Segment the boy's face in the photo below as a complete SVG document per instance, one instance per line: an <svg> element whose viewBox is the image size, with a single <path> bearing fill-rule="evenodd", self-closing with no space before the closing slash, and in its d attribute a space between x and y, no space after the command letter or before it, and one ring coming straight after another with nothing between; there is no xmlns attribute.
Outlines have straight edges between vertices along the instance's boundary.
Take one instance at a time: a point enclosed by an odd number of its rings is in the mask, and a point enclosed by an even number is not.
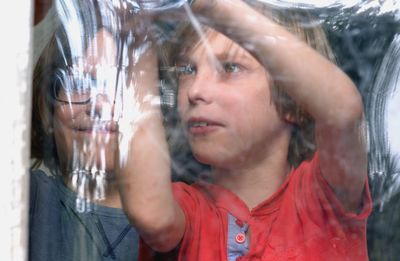
<svg viewBox="0 0 400 261"><path fill-rule="evenodd" d="M115 102L118 95L115 86L115 79L116 75L114 62L115 56L115 46L111 36L103 32L99 32L93 44L100 53L96 53L89 50L84 60L86 66L75 71L63 70L60 74L61 87L54 105L54 116L53 120L54 134L61 167L69 171L77 169L101 170L109 172L114 170L115 161L115 153L117 150L117 144L118 132L116 119Z"/></svg>
<svg viewBox="0 0 400 261"><path fill-rule="evenodd" d="M196 158L201 162L216 167L232 167L243 162L244 160L264 158L268 153L273 153L283 141L287 143L290 136L287 126L280 118L271 99L271 80L270 76L263 66L247 51L218 32L211 31L208 38L208 47L201 42L179 58L177 64L177 72L179 80L178 107L184 129Z"/></svg>

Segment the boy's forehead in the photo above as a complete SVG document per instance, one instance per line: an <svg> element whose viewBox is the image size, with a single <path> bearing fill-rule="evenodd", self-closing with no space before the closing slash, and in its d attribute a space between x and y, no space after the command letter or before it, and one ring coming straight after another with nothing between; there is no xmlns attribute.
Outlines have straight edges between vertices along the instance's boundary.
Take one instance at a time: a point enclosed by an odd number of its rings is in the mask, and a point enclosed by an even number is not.
<svg viewBox="0 0 400 261"><path fill-rule="evenodd" d="M253 56L239 45L221 33L211 29L208 29L205 33L203 38L199 38L182 51L179 57L184 58L204 57L204 55L212 55L217 58L221 60L237 58L249 58Z"/></svg>

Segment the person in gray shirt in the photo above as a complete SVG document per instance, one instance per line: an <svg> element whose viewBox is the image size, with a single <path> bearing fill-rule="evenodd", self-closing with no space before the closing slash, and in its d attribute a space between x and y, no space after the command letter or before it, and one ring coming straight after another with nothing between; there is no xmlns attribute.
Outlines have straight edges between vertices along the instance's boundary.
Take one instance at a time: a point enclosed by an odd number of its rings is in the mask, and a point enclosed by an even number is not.
<svg viewBox="0 0 400 261"><path fill-rule="evenodd" d="M113 27L119 16L112 15L112 9L96 5L94 1L59 1L54 2L46 17L34 29L34 38L37 45L34 49L34 58L31 146L32 167L30 178L29 245L29 261L56 260L137 260L139 245L139 238L135 230L129 223L122 209L115 177L116 159L118 148L118 123L123 85L128 74L127 67L118 62L118 55L126 41L121 45L120 28Z"/></svg>

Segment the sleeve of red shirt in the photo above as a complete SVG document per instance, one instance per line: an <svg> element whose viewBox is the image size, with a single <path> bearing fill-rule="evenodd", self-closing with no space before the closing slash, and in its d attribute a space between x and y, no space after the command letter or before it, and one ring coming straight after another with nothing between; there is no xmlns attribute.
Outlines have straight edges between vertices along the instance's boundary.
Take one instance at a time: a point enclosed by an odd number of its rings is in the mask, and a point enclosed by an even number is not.
<svg viewBox="0 0 400 261"><path fill-rule="evenodd" d="M181 208L184 213L186 222L185 229L184 237L181 242L178 248L172 251L168 253L159 253L155 252L140 239L139 260L161 260L165 261L172 260L177 260L178 253L177 249L186 243L185 239L187 235L193 236L198 234L194 233L190 233L201 223L195 221L201 216L196 212L199 208L199 204L204 204L204 201L200 199L200 193L196 189L191 186L181 182L177 182L173 184L173 190L174 196ZM184 255L186 254L181 252L180 255Z"/></svg>
<svg viewBox="0 0 400 261"><path fill-rule="evenodd" d="M362 204L359 211L357 213L348 211L345 210L332 188L324 178L321 173L319 162L318 151L311 161L302 163L295 172L294 175L293 180L296 187L294 189L298 204L308 211L310 217L321 217L321 215L315 215L318 211L322 211L326 213L325 217L332 215L336 216L337 220L344 222L344 223L359 220L366 220L372 210L372 201L368 184L368 179L366 179L365 186L362 197ZM315 220L316 223L325 222L325 220Z"/></svg>

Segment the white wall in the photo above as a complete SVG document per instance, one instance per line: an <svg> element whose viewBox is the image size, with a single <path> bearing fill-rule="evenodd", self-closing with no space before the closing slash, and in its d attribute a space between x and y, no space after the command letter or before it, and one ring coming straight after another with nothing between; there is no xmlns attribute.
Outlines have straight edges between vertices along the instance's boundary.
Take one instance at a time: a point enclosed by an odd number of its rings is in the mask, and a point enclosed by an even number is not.
<svg viewBox="0 0 400 261"><path fill-rule="evenodd" d="M30 94L31 72L30 74L31 31L32 13L31 8L34 4L29 0L14 0L10 1L3 1L0 16L0 30L1 34L0 51L1 89L0 100L0 164L1 168L0 179L0 233L1 237L0 252L0 260L18 261L27 260L27 243L28 181L29 136L31 104Z"/></svg>

